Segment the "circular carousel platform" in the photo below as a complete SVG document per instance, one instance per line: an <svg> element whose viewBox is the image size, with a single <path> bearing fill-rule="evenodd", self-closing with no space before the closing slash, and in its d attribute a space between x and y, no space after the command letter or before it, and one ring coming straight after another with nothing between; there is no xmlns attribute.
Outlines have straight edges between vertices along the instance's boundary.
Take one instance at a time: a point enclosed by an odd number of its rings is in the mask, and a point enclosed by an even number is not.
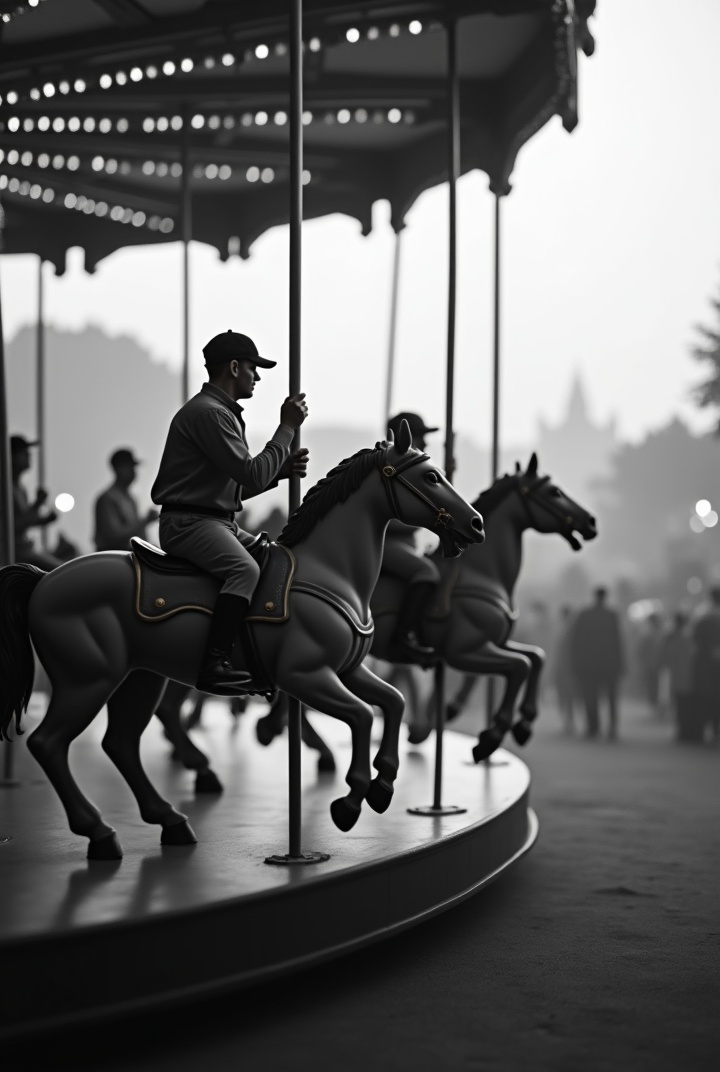
<svg viewBox="0 0 720 1072"><path fill-rule="evenodd" d="M141 745L146 769L159 790L188 815L199 840L194 847L160 847L159 828L144 825L125 783L99 747L105 721L101 715L71 749L71 764L81 785L117 831L126 856L119 862L87 862L86 841L69 833L59 800L21 741L16 745L18 786L0 789L0 961L6 983L0 1008L0 1037L189 999L292 971L385 938L451 907L493 880L531 847L537 835L537 821L528 803L530 779L526 766L512 754L498 750L491 765L471 763L471 739L449 731L445 734L445 800L468 811L439 818L409 815L407 809L432 802L434 739L416 749L403 742L396 795L388 812L379 816L366 807L353 831L343 834L332 825L328 809L332 799L345 793L344 769L349 759L349 733L333 719L314 714L312 721L334 750L339 773L318 775L313 752L303 752L303 850L330 853L329 861L306 867L272 867L263 862L268 855L287 852L287 750L284 738L263 749L254 738L254 724L262 709L251 704L236 726L223 703L210 702L204 716L207 728L193 735L225 785L223 795L195 798L192 774L169 762L169 747L154 719ZM27 730L38 719L31 707Z"/></svg>

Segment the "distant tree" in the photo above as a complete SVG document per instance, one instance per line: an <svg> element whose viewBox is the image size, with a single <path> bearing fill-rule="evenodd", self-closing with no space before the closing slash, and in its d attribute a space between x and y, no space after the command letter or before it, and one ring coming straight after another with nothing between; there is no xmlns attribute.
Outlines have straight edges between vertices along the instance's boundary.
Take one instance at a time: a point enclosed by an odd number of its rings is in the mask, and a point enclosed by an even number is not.
<svg viewBox="0 0 720 1072"><path fill-rule="evenodd" d="M695 359L709 367L708 376L704 381L697 385L693 392L699 407L720 410L720 299L711 299L717 323L714 328L698 324L696 328L702 338L702 343L692 347L692 355ZM720 436L720 418L719 416L715 434Z"/></svg>
<svg viewBox="0 0 720 1072"><path fill-rule="evenodd" d="M684 539L697 546L711 543L715 547L720 527L699 536L693 534L689 526L695 503L701 499L708 499L716 510L720 510L720 470L717 457L717 445L709 435L695 435L676 417L664 427L649 433L641 443L623 445L613 456L611 476L595 482L599 500L597 506L599 537L604 555L634 564L640 575L664 562L669 540Z"/></svg>

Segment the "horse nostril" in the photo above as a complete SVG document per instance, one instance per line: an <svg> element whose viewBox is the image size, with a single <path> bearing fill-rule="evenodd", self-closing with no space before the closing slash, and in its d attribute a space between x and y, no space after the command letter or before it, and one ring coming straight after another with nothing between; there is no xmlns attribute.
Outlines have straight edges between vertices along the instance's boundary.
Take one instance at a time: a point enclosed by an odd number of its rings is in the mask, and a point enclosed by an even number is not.
<svg viewBox="0 0 720 1072"><path fill-rule="evenodd" d="M484 541L485 535L484 528L482 518L478 517L472 519L471 526L478 535L480 542Z"/></svg>

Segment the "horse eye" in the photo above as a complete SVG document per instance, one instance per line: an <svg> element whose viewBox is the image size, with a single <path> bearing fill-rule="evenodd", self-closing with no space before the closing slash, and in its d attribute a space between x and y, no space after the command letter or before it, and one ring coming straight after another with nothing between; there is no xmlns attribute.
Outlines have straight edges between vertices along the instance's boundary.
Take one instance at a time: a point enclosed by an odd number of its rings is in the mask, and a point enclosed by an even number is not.
<svg viewBox="0 0 720 1072"><path fill-rule="evenodd" d="M551 490L550 494L554 497L559 498L557 497L562 497L562 493L560 489L554 486Z"/></svg>
<svg viewBox="0 0 720 1072"><path fill-rule="evenodd" d="M438 473L434 471L430 471L426 476L426 480L431 483L436 484L440 483L440 478Z"/></svg>

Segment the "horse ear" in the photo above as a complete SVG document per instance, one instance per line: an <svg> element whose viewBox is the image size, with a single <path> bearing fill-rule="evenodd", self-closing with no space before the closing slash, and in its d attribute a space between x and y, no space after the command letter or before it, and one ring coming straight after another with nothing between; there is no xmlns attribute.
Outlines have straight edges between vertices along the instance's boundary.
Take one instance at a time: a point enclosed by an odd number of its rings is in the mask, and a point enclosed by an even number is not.
<svg viewBox="0 0 720 1072"><path fill-rule="evenodd" d="M527 475L532 476L536 476L538 469L538 460L537 453L533 452L531 456L527 471Z"/></svg>
<svg viewBox="0 0 720 1072"><path fill-rule="evenodd" d="M388 428L386 442L390 444L394 444L394 432L392 428Z"/></svg>
<svg viewBox="0 0 720 1072"><path fill-rule="evenodd" d="M522 470L521 465L519 461L515 461L515 473L517 474L521 473Z"/></svg>
<svg viewBox="0 0 720 1072"><path fill-rule="evenodd" d="M403 419L400 424L396 444L396 448L399 454L404 454L409 450L412 445L412 437L409 425L407 420Z"/></svg>

